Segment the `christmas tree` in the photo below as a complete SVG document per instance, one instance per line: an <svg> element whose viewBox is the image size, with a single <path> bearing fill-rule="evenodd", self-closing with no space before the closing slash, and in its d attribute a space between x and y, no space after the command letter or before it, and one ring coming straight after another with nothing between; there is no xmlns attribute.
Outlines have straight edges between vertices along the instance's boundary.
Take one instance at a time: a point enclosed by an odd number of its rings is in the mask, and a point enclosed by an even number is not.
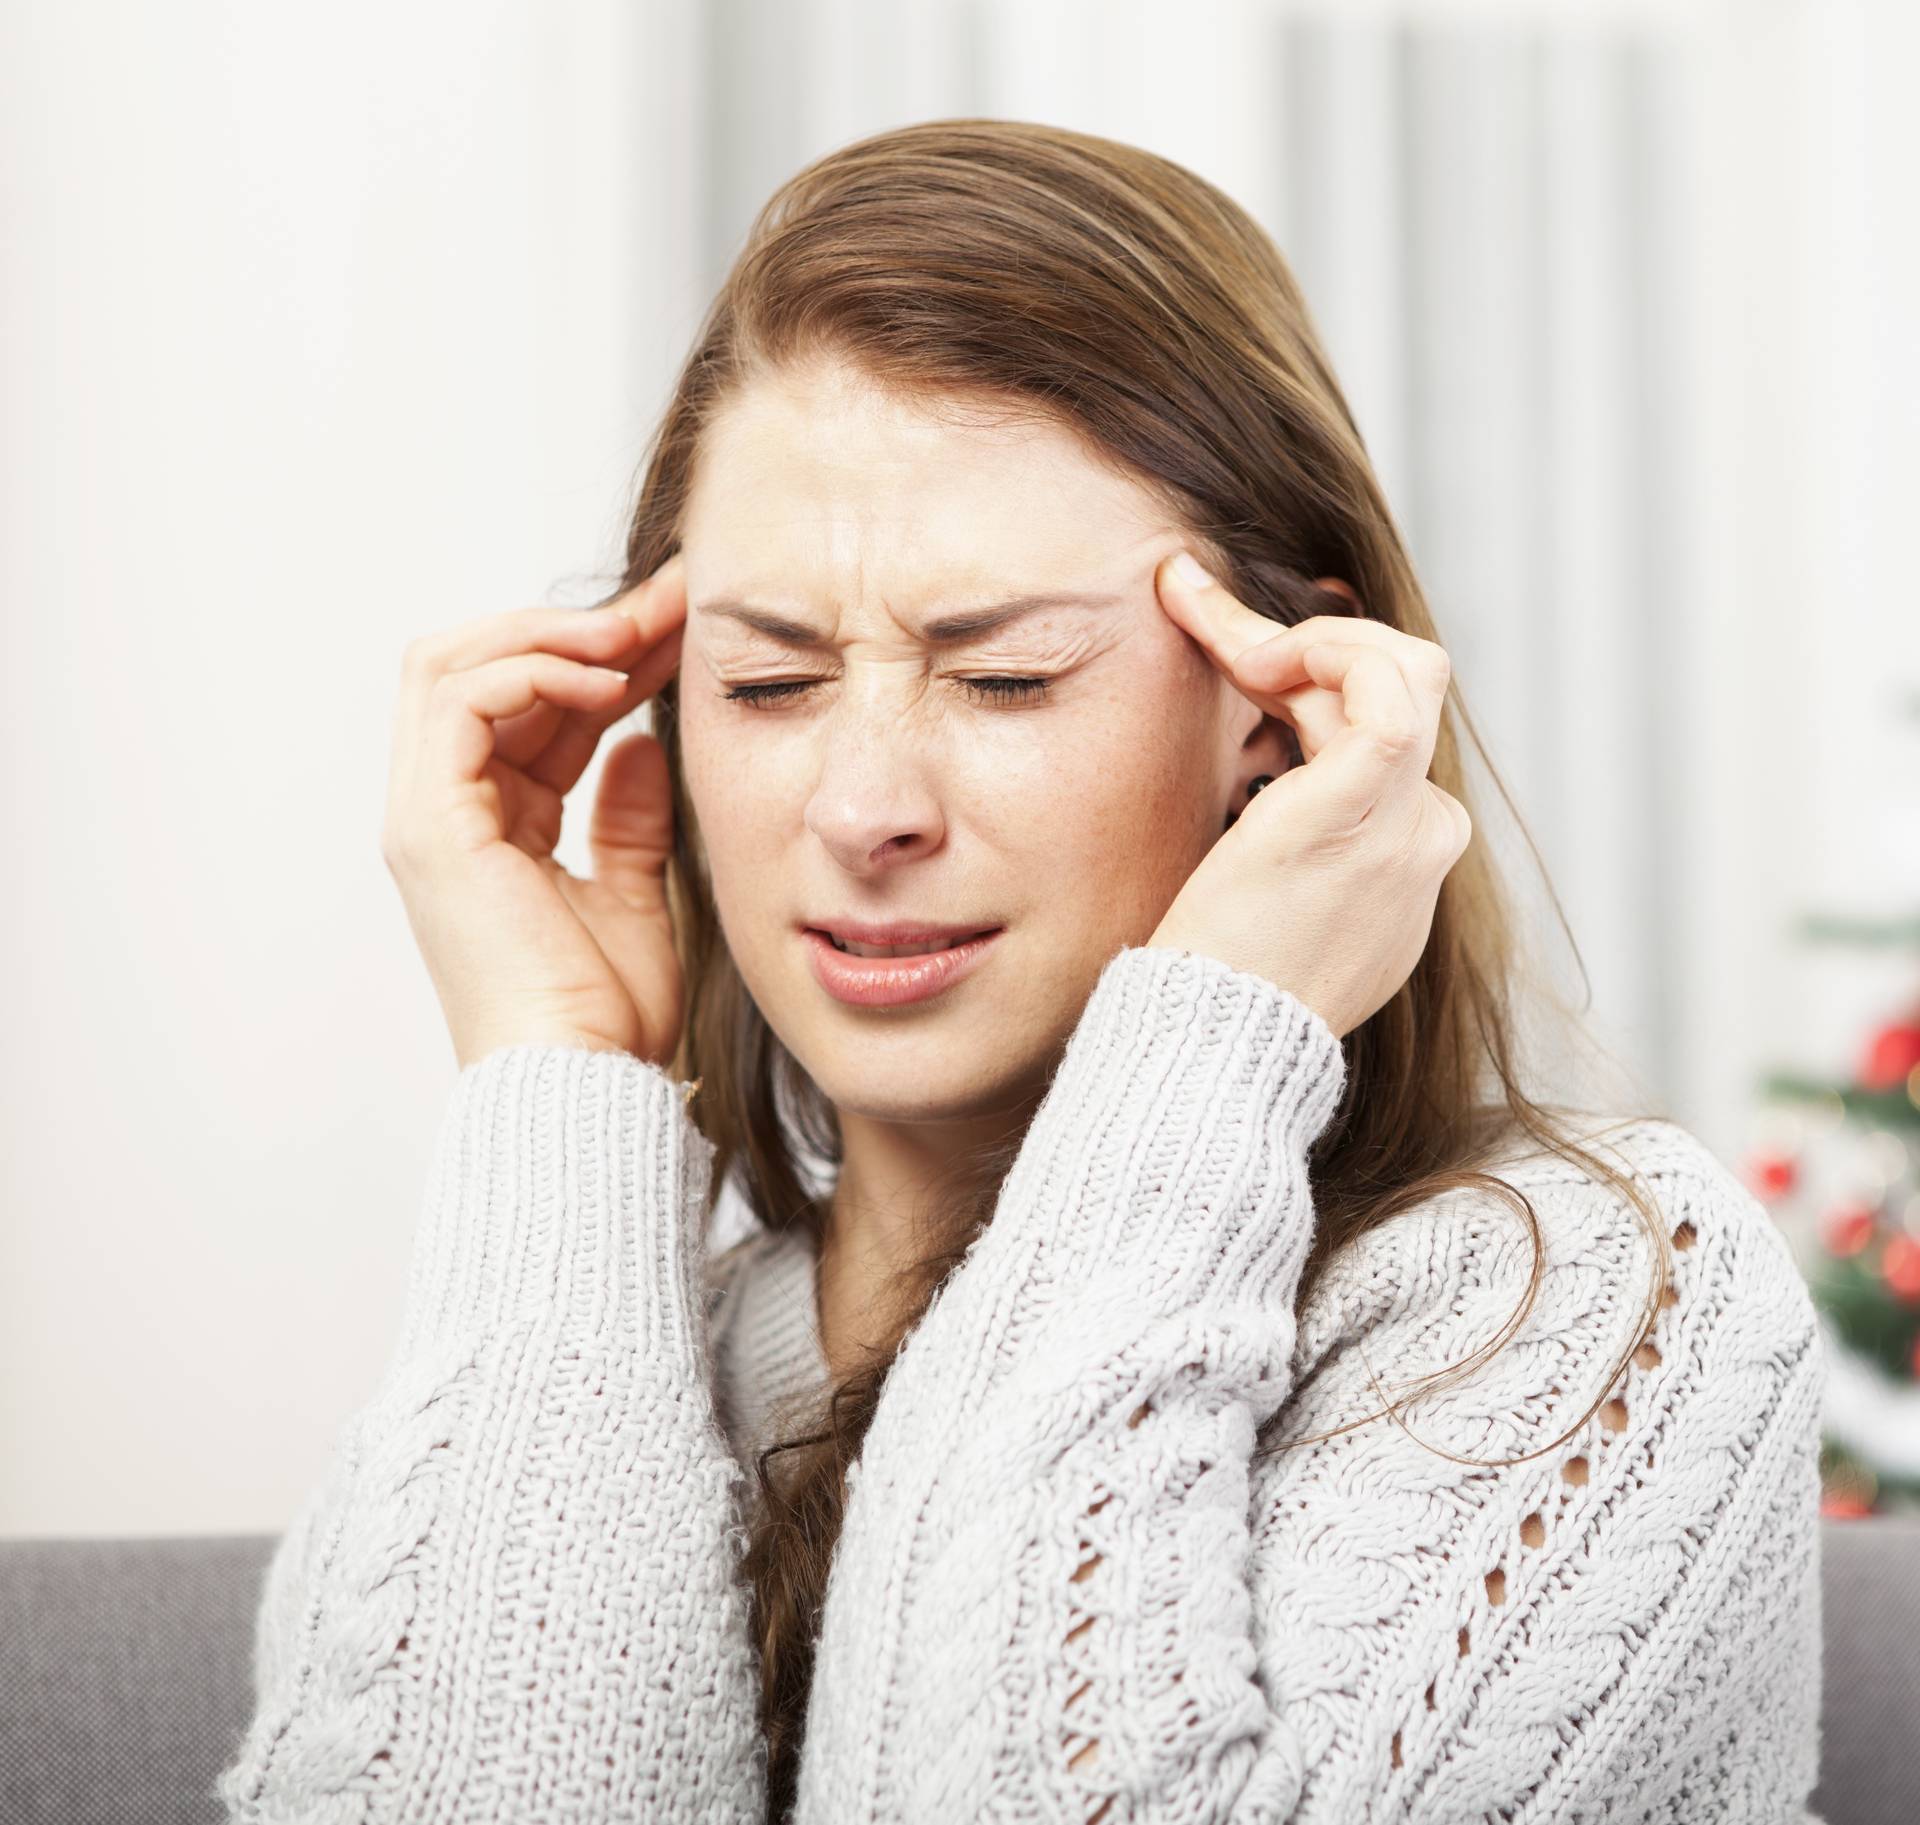
<svg viewBox="0 0 1920 1825"><path fill-rule="evenodd" d="M1806 1273L1826 1338L1829 1375L1821 1448L1822 1512L1834 1517L1920 1512L1920 1169L1920 986L1905 1005L1865 1037L1849 1081L1828 1081L1783 1070L1767 1075L1760 1086L1769 1138L1753 1149L1742 1169L1747 1183L1780 1223ZM1815 942L1920 948L1920 919L1880 923L1813 916L1801 922L1802 935Z"/></svg>

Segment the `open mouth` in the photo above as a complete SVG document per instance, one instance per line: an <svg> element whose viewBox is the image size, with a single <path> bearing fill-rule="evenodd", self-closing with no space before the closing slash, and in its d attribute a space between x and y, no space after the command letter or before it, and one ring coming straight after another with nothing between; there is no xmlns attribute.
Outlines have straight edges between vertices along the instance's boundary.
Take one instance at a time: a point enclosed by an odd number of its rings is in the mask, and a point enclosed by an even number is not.
<svg viewBox="0 0 1920 1825"><path fill-rule="evenodd" d="M889 958L931 955L969 942L999 928L983 928L978 931L913 945L883 946L844 942L830 933L823 933L837 951L851 955L870 958Z"/></svg>

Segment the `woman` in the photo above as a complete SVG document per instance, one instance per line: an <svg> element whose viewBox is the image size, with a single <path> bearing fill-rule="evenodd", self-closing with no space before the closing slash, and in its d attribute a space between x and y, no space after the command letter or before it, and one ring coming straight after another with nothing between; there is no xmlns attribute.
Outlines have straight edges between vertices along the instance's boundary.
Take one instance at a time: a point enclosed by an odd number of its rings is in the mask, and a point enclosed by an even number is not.
<svg viewBox="0 0 1920 1825"><path fill-rule="evenodd" d="M1809 1299L1769 1218L1700 1142L1658 1117L1601 1121L1530 1097L1515 1065L1505 899L1467 814L1447 659L1294 281L1258 227L1193 173L1125 145L1028 123L923 123L843 148L799 174L766 207L684 366L639 493L621 590L597 612L537 609L475 620L408 648L384 841L462 1066L427 1192L399 1351L275 1558L259 1618L256 1719L220 1790L234 1818L804 1820L1806 1819L1818 1712L1818 1336ZM553 863L562 802L611 723L651 700L654 728L610 746L593 810L591 881ZM704 1243L711 1196L731 1176L760 1224L722 1256Z"/></svg>

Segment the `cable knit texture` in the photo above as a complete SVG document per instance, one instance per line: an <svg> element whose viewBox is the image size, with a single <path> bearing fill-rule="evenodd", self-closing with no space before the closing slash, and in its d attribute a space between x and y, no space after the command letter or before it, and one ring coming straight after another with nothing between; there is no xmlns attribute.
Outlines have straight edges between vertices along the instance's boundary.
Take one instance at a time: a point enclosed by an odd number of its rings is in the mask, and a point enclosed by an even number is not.
<svg viewBox="0 0 1920 1825"><path fill-rule="evenodd" d="M1342 1254L1294 1317L1314 1219L1306 1155L1340 1101L1345 1057L1325 1021L1287 991L1209 957L1139 946L1108 961L984 1230L901 1349L853 1476L818 1639L796 1814L807 1825L892 1821L1741 1821L1811 1821L1820 1696L1819 1423L1824 1362L1812 1303L1773 1220L1701 1143L1670 1123L1638 1120L1595 1142L1647 1182L1672 1234L1676 1281L1622 1374L1606 1377L1647 1326L1654 1246L1630 1203L1557 1155L1518 1155L1500 1171L1536 1211L1546 1266L1530 1310L1481 1368L1358 1426L1418 1380L1496 1343L1527 1295L1536 1245L1518 1212L1479 1190L1449 1193L1388 1220ZM395 1357L275 1554L258 1614L255 1715L218 1792L234 1821L766 1821L765 1757L743 1556L751 1456L824 1398L812 1249L799 1232L761 1232L710 1260L704 1242L713 1155L678 1083L628 1054L533 1046L501 1049L461 1072L438 1143Z"/></svg>

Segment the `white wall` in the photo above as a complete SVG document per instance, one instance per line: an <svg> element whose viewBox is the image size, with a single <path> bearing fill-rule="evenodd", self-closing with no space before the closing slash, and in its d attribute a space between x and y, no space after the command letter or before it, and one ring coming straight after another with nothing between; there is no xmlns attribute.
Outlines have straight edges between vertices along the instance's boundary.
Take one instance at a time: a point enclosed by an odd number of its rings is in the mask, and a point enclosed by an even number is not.
<svg viewBox="0 0 1920 1825"><path fill-rule="evenodd" d="M1895 535L1915 486L1915 125L1899 89L1920 45L1896 0L1664 6L1216 4L1009 0L681 0L333 6L323 16L210 0L168 6L17 0L0 15L0 675L8 1025L0 1070L0 1534L277 1530L386 1361L452 1053L378 845L398 657L415 633L536 601L581 600L614 565L633 476L679 355L754 206L805 158L893 122L961 112L1039 117L1139 141L1194 165L1256 211L1297 267L1430 588L1468 700L1547 857L1593 978L1596 1023L1646 1085L1730 1155L1766 1063L1837 1063L1884 988L1873 966L1810 961L1785 932L1803 900L1896 911L1920 898L1912 743L1882 713L1920 677L1919 620Z"/></svg>
<svg viewBox="0 0 1920 1825"><path fill-rule="evenodd" d="M699 221L684 186L656 179L697 135L686 8L344 2L318 11L196 0L160 7L15 1L0 18L0 164L7 252L0 269L3 784L8 890L0 899L0 949L9 970L0 1119L6 1176L0 1245L0 1531L72 1533L278 1528L392 1346L409 1240L454 1057L379 847L393 693L404 643L425 630L566 595L574 579L617 563L622 499L699 307Z"/></svg>

